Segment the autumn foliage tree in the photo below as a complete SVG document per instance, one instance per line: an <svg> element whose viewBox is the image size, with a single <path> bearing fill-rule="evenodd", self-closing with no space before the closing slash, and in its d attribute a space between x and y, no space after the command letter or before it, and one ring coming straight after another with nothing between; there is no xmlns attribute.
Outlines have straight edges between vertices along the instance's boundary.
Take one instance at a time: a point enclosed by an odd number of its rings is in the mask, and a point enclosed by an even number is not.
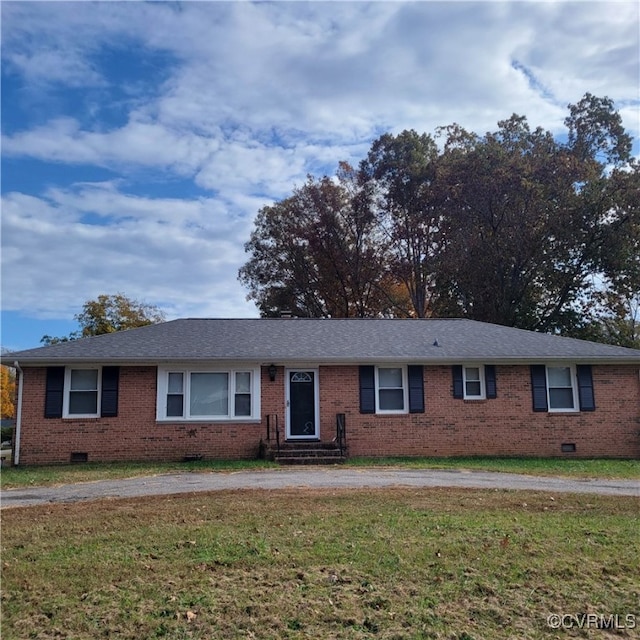
<svg viewBox="0 0 640 640"><path fill-rule="evenodd" d="M285 309L297 315L316 317L361 317L388 313L394 305L391 288L387 287L388 273L385 242L380 233L369 202L369 194L358 182L356 172L344 162L340 167L335 180L325 176L318 180L311 177L288 198L260 210L250 239L245 248L252 258L240 269L240 279L249 289L249 298L255 300L263 316L279 315Z"/></svg>
<svg viewBox="0 0 640 640"><path fill-rule="evenodd" d="M45 344L54 344L79 338L100 335L159 323L164 321L165 317L163 312L156 306L134 300L122 294L118 293L113 295L99 295L97 299L85 301L82 311L74 316L80 326L79 330L64 337L53 337L46 335L40 341Z"/></svg>
<svg viewBox="0 0 640 640"><path fill-rule="evenodd" d="M440 244L441 214L436 204L434 187L436 180L438 149L433 137L413 131L404 131L398 135L385 134L374 142L367 157L360 165L360 179L367 185L372 197L370 202L385 244L388 268L394 280L403 285L407 295L409 304L405 311L406 315L420 317L431 315L435 284L434 275L437 270L438 248Z"/></svg>
<svg viewBox="0 0 640 640"><path fill-rule="evenodd" d="M577 104L568 106L566 142L562 142L540 127L532 129L525 117L515 115L498 123L497 129L480 136L456 124L438 129L435 137L410 130L377 138L356 171L343 165L335 178L310 179L290 197L260 211L246 249L250 257L239 276L264 315L273 315L283 308L308 316L452 316L633 345L637 337L640 279L640 170L631 153L632 141L610 99L586 94Z"/></svg>
<svg viewBox="0 0 640 640"><path fill-rule="evenodd" d="M11 419L15 418L15 391L16 387L15 378L15 374L12 369L4 365L0 365L0 417L3 419Z"/></svg>
<svg viewBox="0 0 640 640"><path fill-rule="evenodd" d="M440 307L448 314L536 330L564 329L576 323L574 305L580 296L588 295L588 276L594 270L606 209L590 207L587 203L584 166L571 149L557 142L551 134L540 129L531 131L525 118L513 116L499 124L499 129L482 137L475 137L457 128L448 133L440 164L440 184L441 209L446 227L439 278ZM465 145L457 144L462 135Z"/></svg>

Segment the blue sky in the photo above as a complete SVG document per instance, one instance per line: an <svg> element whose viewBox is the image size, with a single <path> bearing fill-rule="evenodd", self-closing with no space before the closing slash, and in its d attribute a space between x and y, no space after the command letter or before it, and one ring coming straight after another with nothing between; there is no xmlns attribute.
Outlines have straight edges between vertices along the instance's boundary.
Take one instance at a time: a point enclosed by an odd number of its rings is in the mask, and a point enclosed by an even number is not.
<svg viewBox="0 0 640 640"><path fill-rule="evenodd" d="M2 347L12 350L37 346L42 335L65 335L78 327L73 317L90 298L119 292L163 309L168 317L254 317L259 314L236 279L254 218L260 207L285 197L309 175L333 174L340 159L357 164L377 136L410 128L434 134L436 127L456 122L479 133L495 129L496 123L515 112L562 137L567 104L577 101L587 92L614 99L627 129L637 140L640 134L639 5L635 2L181 2L20 2L2 1Z"/></svg>

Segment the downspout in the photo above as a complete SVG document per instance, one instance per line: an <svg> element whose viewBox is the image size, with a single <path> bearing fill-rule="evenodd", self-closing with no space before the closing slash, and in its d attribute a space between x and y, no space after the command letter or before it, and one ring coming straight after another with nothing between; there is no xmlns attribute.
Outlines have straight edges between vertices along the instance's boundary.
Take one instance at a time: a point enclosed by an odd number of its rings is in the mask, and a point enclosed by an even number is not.
<svg viewBox="0 0 640 640"><path fill-rule="evenodd" d="M14 367L18 373L18 393L16 413L16 424L14 438L13 464L14 466L19 464L20 454L20 442L21 428L22 408L23 386L24 374L18 362L19 361L14 361Z"/></svg>

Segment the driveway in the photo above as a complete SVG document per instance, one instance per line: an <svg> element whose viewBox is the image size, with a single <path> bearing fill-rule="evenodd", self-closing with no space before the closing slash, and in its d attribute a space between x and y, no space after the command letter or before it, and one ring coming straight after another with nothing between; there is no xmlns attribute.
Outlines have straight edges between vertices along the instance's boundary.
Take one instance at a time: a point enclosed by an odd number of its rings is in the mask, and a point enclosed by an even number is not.
<svg viewBox="0 0 640 640"><path fill-rule="evenodd" d="M58 486L8 489L0 492L0 504L2 508L19 507L56 503L68 503L109 498L125 498L226 490L247 489L276 490L281 489L351 489L405 487L423 488L442 487L521 490L636 496L640 498L640 480L573 479L564 477L531 476L507 473L455 470L402 469L388 468L348 468L335 466L331 467L294 467L285 469L251 470L232 472L179 473L117 480L107 480Z"/></svg>

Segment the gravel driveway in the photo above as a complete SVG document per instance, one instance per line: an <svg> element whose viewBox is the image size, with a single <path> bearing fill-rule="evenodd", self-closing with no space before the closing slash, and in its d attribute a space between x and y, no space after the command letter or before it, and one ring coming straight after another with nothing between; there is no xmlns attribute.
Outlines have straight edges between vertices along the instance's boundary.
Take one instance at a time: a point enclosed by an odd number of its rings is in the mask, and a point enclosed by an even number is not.
<svg viewBox="0 0 640 640"><path fill-rule="evenodd" d="M318 488L354 488L413 487L417 488L444 487L525 490L636 496L640 498L640 480L628 480L574 479L563 477L531 476L507 473L455 470L368 468L355 468L336 467L296 467L284 469L250 470L231 472L180 473L116 480L107 480L58 486L8 489L0 492L0 504L2 508L18 507L56 503L67 503L108 498L124 498L236 489L260 489L264 490Z"/></svg>

